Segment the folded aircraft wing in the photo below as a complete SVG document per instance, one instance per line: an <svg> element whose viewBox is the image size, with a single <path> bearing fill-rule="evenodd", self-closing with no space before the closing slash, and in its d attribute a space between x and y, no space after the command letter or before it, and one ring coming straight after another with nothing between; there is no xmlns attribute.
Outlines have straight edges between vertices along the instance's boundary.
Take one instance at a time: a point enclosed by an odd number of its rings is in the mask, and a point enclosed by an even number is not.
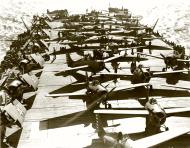
<svg viewBox="0 0 190 148"><path fill-rule="evenodd" d="M134 147L142 147L140 148L144 147L142 148L152 147L167 141L177 137L185 134L189 132L190 130L190 128L181 127L181 128L179 127L168 131L167 131L151 136L144 138L134 141Z"/></svg>
<svg viewBox="0 0 190 148"><path fill-rule="evenodd" d="M11 103L10 103L3 108L12 119L14 119L14 121L18 121L22 127L22 125L23 121L24 123L24 119L26 112L26 108L17 100L15 100Z"/></svg>
<svg viewBox="0 0 190 148"><path fill-rule="evenodd" d="M7 82L6 81L9 77L10 76L7 76L3 77L0 81L0 87L5 86L3 85Z"/></svg>
<svg viewBox="0 0 190 148"><path fill-rule="evenodd" d="M31 54L31 56L35 62L39 64L41 68L42 67L43 67L44 62L45 62L43 58L40 54Z"/></svg>
<svg viewBox="0 0 190 148"><path fill-rule="evenodd" d="M39 82L39 79L34 75L31 76L27 74L24 74L23 76L22 74L22 78L26 81L24 82L28 83L28 85L32 86L34 90L36 90Z"/></svg>
<svg viewBox="0 0 190 148"><path fill-rule="evenodd" d="M86 92L75 92L71 93L67 93L53 94L47 94L46 97L63 97L76 96L85 96L86 94Z"/></svg>
<svg viewBox="0 0 190 148"><path fill-rule="evenodd" d="M45 15L50 21L54 21L53 20L50 15L46 14Z"/></svg>
<svg viewBox="0 0 190 148"><path fill-rule="evenodd" d="M176 71L172 71L160 72L156 72L152 74L154 75L161 75L168 74L179 73L186 72L190 71L190 70L174 70Z"/></svg>
<svg viewBox="0 0 190 148"><path fill-rule="evenodd" d="M87 65L83 65L85 66L79 66L71 68L66 69L62 71L55 74L56 76L60 76L64 74L65 72L74 71L80 70L90 67Z"/></svg>

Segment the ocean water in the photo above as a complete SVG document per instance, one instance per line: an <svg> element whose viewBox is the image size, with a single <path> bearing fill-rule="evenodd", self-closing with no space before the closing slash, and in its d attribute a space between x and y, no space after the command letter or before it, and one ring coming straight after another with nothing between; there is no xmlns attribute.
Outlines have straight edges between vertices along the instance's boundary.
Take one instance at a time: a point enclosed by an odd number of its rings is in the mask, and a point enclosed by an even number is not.
<svg viewBox="0 0 190 148"><path fill-rule="evenodd" d="M90 10L94 9L101 10L105 10L110 6L112 7L127 8L135 15L142 16L141 23L146 24L153 26L156 20L159 18L159 20L155 30L157 30L164 35L164 37L181 45L185 46L187 54L189 55L190 43L190 1L186 0L139 0L68 0L70 1L62 0L0 0L1 3L0 8L0 60L2 59L11 44L11 40L16 39L17 35L22 32L26 30L22 22L22 17L28 26L32 25L30 24L31 20L34 14L40 14L46 13L47 9L51 10L62 9L68 9L69 13L82 13L86 12L86 9Z"/></svg>

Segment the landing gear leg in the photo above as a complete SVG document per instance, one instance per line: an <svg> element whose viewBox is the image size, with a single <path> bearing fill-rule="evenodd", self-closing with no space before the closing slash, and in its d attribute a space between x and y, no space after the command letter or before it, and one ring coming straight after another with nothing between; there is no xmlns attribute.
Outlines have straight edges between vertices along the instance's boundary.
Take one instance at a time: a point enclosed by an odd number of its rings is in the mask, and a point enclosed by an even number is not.
<svg viewBox="0 0 190 148"><path fill-rule="evenodd" d="M132 47L131 55L134 55L134 49Z"/></svg>

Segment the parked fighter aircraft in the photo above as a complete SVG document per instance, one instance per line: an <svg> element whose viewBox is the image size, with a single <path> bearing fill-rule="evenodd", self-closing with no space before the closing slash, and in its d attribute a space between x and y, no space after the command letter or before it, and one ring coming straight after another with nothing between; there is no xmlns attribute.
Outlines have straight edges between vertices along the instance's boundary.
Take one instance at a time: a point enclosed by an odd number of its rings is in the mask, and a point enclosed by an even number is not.
<svg viewBox="0 0 190 148"><path fill-rule="evenodd" d="M92 58L96 60L103 60L103 59L105 60L110 58L116 56L116 54L120 54L119 55L123 54L124 55L120 57L116 59L114 59L110 62L112 63L117 62L123 62L140 61L144 61L148 59L141 57L140 57L136 55L131 55L126 52L129 50L131 50L131 48L140 48L140 46L128 48L117 48L110 46L105 47L107 48L97 49L84 49L84 51L91 51L93 52L93 56Z"/></svg>
<svg viewBox="0 0 190 148"><path fill-rule="evenodd" d="M100 103L104 102L103 103L105 106L105 108L111 108L110 104L107 103L107 99L108 101L110 96L111 99L112 92L118 92L118 91L130 89L143 86L148 86L149 84L147 83L133 84L126 86L119 87L115 87L110 90L107 89L107 85L105 88L104 86L100 84L98 80L95 80L90 83L87 80L87 91L85 92L68 93L60 94L49 94L45 96L50 97L58 97L75 96L81 96L85 99L82 100L85 101L88 109L89 108L92 109L98 107Z"/></svg>
<svg viewBox="0 0 190 148"><path fill-rule="evenodd" d="M183 116L187 116L187 114L185 114L190 112L190 108L189 107L183 108L173 108L165 109L161 107L158 103L156 99L152 98L150 99L145 99L147 100L142 103L141 101L141 105L143 105L146 110L132 110L114 109L100 109L94 110L94 113L97 114L102 114L107 115L105 114L119 115L125 115L129 117L133 116L140 117L146 117L146 126L145 130L147 134L155 134L160 132L161 130L162 132L161 128L165 128L162 130L168 130L168 127L165 126L165 122L167 117L174 115L176 116L178 115Z"/></svg>
<svg viewBox="0 0 190 148"><path fill-rule="evenodd" d="M19 68L22 74L28 73L29 72L33 70L33 71L38 69L42 69L45 61L43 57L38 53L34 54L31 54L27 57L29 58L24 59L19 62Z"/></svg>
<svg viewBox="0 0 190 148"><path fill-rule="evenodd" d="M189 72L189 70L178 70L166 72L151 72L149 68L145 68L145 69L141 66L143 65L136 66L136 62L132 62L131 65L130 70L131 68L131 74L113 73L98 73L95 75L99 75L103 76L102 79L105 76L111 76L109 75L117 76L121 78L121 77L125 79L126 78L128 80L132 80L130 81L134 84L141 83L148 83L152 77L157 77L165 75L181 73L185 72Z"/></svg>
<svg viewBox="0 0 190 148"><path fill-rule="evenodd" d="M112 35L114 35L119 36L117 35L122 36L131 36L135 33L134 32L132 29L131 31L125 30L118 30L114 31L111 31L107 34Z"/></svg>
<svg viewBox="0 0 190 148"><path fill-rule="evenodd" d="M0 108L0 113L1 119L0 117L1 122L1 126L0 124L1 130L0 129L1 139L1 146L4 147L10 147L10 145L8 146L9 143L4 141L8 138L8 137L16 132L20 129L21 129L23 124L25 115L26 113L26 109L18 100L14 100L13 102L7 104L3 107ZM7 132L7 127L11 128L11 130Z"/></svg>
<svg viewBox="0 0 190 148"><path fill-rule="evenodd" d="M159 19L157 19L155 23L152 27L142 26L143 25L139 26L134 26L130 27L129 25L128 29L137 30L145 30L145 33L141 33L136 35L138 36L145 37L153 34L153 32L157 24Z"/></svg>
<svg viewBox="0 0 190 148"><path fill-rule="evenodd" d="M24 102L23 97L23 93L25 93L35 91L37 90L37 86L39 81L37 77L34 75L30 76L27 74L23 74L25 75L21 75L19 76L18 74L16 78L10 82L9 81L11 80L7 80L6 84L7 85L3 86L3 90L5 90L4 93L6 97L6 93L8 97L9 95L11 99L11 100L8 101L12 101L16 99L22 103ZM2 100L5 102L6 102L6 100ZM5 97L4 99L6 99Z"/></svg>
<svg viewBox="0 0 190 148"><path fill-rule="evenodd" d="M132 39L135 37L118 36L112 35L103 35L99 36L93 36L85 40L84 43L98 43L107 44L109 41L109 43L112 42L120 44L123 44L121 43L127 40L125 39L131 39L132 37Z"/></svg>
<svg viewBox="0 0 190 148"><path fill-rule="evenodd" d="M69 53L66 53L66 58L68 66L72 68L69 68L56 74L58 77L58 75L62 75L64 72L68 71L85 70L95 73L104 69L105 69L108 71L110 70L106 68L105 63L110 62L123 56L124 55L120 55L108 58L109 59L101 60L95 60L90 57L87 57L78 61L73 61L70 56Z"/></svg>
<svg viewBox="0 0 190 148"><path fill-rule="evenodd" d="M162 54L161 55L160 53L161 57L160 56L156 56L148 54L140 53L139 52L137 53L142 55L154 57L159 59L163 59L166 65L166 67L162 69L164 70L162 71L167 71L168 68L172 68L174 70L186 68L188 69L189 68L189 64L190 60L189 61L189 56L184 55L184 53L179 53L175 51L174 54L170 55L166 55L166 56Z"/></svg>
<svg viewBox="0 0 190 148"><path fill-rule="evenodd" d="M130 138L128 134L124 134L124 136L122 132L121 132L114 134L108 133L104 131L106 130L101 130L103 131L98 133L100 139L103 143L103 146L106 147L114 147L131 148L136 148L140 147L144 148L156 146L160 144L175 138L188 133L190 130L189 128L179 127L178 128L167 131L154 135L146 137L141 139L135 140L135 141ZM95 145L95 143L91 144L94 145Z"/></svg>

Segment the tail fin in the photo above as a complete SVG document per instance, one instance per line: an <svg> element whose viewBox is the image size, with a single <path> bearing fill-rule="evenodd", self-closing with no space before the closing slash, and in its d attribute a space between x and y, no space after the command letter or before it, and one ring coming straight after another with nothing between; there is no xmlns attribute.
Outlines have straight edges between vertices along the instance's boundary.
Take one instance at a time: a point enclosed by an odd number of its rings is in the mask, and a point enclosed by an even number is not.
<svg viewBox="0 0 190 148"><path fill-rule="evenodd" d="M66 61L68 66L71 67L73 66L73 62L72 58L71 58L69 53L66 53Z"/></svg>

